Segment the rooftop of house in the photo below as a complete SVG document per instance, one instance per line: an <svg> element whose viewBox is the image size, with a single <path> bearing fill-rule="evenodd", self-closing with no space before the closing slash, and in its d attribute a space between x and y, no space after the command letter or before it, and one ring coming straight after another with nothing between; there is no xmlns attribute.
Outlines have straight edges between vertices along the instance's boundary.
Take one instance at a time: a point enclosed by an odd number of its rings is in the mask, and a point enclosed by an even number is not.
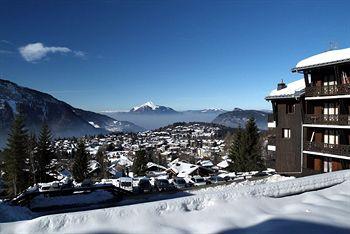
<svg viewBox="0 0 350 234"><path fill-rule="evenodd" d="M288 84L287 84L285 88L279 90L277 89L272 90L269 95L264 99L268 100L278 99L289 98L298 98L302 95L304 94L305 84L304 78L299 80L295 81Z"/></svg>
<svg viewBox="0 0 350 234"><path fill-rule="evenodd" d="M312 56L302 60L296 64L295 68L292 69L293 72L297 72L312 68L332 65L346 62L350 62L350 48L344 48L346 49L331 50L315 55Z"/></svg>

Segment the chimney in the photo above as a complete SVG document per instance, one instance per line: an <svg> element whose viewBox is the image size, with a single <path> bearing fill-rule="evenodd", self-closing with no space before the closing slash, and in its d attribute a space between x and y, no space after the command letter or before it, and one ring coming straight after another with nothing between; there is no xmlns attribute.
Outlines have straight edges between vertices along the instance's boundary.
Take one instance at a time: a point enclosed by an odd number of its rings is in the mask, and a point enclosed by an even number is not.
<svg viewBox="0 0 350 234"><path fill-rule="evenodd" d="M281 90L287 87L287 85L283 82L283 78L279 84L278 82L277 89L277 90Z"/></svg>

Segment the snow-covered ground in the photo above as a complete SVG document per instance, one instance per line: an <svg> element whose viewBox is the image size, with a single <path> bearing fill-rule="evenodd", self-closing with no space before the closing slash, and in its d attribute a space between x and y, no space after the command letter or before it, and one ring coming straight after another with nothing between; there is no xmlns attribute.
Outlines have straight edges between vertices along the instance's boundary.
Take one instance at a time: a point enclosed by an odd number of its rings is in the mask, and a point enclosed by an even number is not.
<svg viewBox="0 0 350 234"><path fill-rule="evenodd" d="M39 233L43 232L76 233L169 233L301 233L350 233L350 170L294 179L287 180L277 175L269 178L264 181L255 181L190 191L190 196L153 202L102 209L79 212L59 214L44 216L30 220L31 212L23 208L10 208L4 205L0 205L0 221L2 216L11 216L21 215L20 221L14 222L0 223L0 233ZM295 195L296 194L315 189L321 190Z"/></svg>

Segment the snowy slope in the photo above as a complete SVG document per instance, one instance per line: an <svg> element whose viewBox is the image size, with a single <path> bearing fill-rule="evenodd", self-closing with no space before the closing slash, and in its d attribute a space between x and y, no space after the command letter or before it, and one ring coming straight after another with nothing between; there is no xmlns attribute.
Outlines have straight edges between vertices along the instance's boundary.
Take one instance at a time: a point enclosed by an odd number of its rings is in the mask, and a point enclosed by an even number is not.
<svg viewBox="0 0 350 234"><path fill-rule="evenodd" d="M10 232L21 233L40 233L45 232L74 233L78 232L99 233L230 233L280 233L350 233L349 219L350 215L350 170L284 181L279 178L270 178L269 183L256 182L254 186L249 183L240 186L232 185L227 187L223 186L196 191L190 196L180 198L140 204L80 212L60 214L45 216L31 220L0 224L0 231L6 233ZM281 198L275 198L280 196L302 192L311 189L316 189L333 185L333 187L312 192ZM4 207L0 207L0 214L4 215ZM280 182L270 183L276 180ZM24 218L28 217L23 213Z"/></svg>
<svg viewBox="0 0 350 234"><path fill-rule="evenodd" d="M43 123L47 123L55 137L60 137L81 136L120 131L127 132L138 132L144 129L130 122L124 121L119 121L108 116L75 108L68 104L46 93L41 92L28 88L22 87L10 81L0 79L0 148L5 144L10 127L13 121L18 107L25 116L26 126L30 132L35 133L39 132Z"/></svg>

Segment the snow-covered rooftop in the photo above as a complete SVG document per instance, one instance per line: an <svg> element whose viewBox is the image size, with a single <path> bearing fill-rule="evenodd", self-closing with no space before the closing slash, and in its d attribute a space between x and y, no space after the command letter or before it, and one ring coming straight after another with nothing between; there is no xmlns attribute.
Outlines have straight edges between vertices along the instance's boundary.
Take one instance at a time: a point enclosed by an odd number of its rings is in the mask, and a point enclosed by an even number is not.
<svg viewBox="0 0 350 234"><path fill-rule="evenodd" d="M176 172L178 177L186 177L190 175L193 172L199 168L199 166L192 164L178 161L178 162L174 164L171 166L171 170L175 172L175 174Z"/></svg>
<svg viewBox="0 0 350 234"><path fill-rule="evenodd" d="M333 64L339 63L347 61L350 61L350 48L345 48L347 49L332 50L321 53L307 58L298 62L294 69L291 70L296 71L298 71L303 70L307 68L323 66Z"/></svg>
<svg viewBox="0 0 350 234"><path fill-rule="evenodd" d="M266 97L267 101L268 100L276 98L290 98L299 97L304 91L305 87L305 83L304 79L301 79L288 84L287 83L287 87L283 89L279 90L276 89L270 92L269 96Z"/></svg>

